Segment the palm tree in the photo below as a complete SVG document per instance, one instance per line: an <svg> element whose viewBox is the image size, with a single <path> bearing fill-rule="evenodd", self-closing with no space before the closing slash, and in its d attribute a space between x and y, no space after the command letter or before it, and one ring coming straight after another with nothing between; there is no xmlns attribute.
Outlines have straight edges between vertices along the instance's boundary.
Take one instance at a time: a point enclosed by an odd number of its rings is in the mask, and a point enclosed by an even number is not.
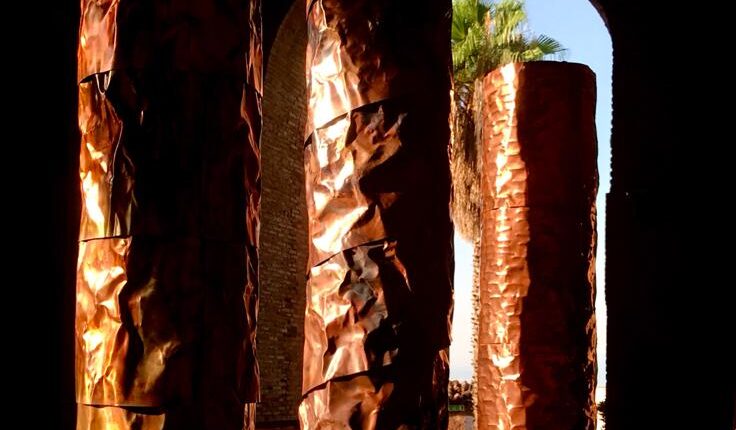
<svg viewBox="0 0 736 430"><path fill-rule="evenodd" d="M460 236L474 242L473 275L474 328L477 333L480 251L480 217L481 199L479 179L481 175L480 137L476 130L476 113L481 113L480 104L482 97L475 97L476 88L483 76L498 67L507 63L540 60L549 55L560 55L564 50L558 41L543 35L533 36L524 29L527 21L523 0L500 0L496 3L488 3L483 0L453 0L453 14L451 35L454 75L452 117L452 141L451 168L454 186L452 208L455 225Z"/></svg>

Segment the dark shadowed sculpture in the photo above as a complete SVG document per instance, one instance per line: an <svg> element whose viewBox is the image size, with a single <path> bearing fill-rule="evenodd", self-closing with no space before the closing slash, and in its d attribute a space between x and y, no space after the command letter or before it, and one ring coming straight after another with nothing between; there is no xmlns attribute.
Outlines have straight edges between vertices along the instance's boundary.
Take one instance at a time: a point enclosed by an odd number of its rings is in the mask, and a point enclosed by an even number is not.
<svg viewBox="0 0 736 430"><path fill-rule="evenodd" d="M81 133L80 176L82 187L82 212L77 282L76 359L78 429L238 429L253 426L254 404L258 399L258 369L255 352L255 334L258 299L258 234L260 189L261 73L260 0L207 2L82 1L78 56L79 98L79 124Z"/></svg>
<svg viewBox="0 0 736 430"><path fill-rule="evenodd" d="M412 428L439 429L447 427L448 352L452 311L453 231L449 210L451 185L448 159L450 71L449 31L451 4L449 0L412 1L366 0L307 0L308 43L306 68L309 100L305 153L310 249L308 268L303 387L304 396L299 411L302 429L339 428L384 429Z"/></svg>

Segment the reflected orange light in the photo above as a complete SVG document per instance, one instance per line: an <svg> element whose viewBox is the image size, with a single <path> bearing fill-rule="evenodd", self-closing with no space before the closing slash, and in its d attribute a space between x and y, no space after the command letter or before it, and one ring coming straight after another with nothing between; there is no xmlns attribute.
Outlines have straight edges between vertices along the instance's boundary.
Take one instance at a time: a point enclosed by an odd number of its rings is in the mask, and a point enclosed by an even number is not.
<svg viewBox="0 0 736 430"><path fill-rule="evenodd" d="M594 252L590 237L594 234L594 207L586 206L594 201L597 179L595 168L595 135L590 126L580 127L583 118L592 122L590 98L591 75L586 67L560 64L559 70L549 63L508 64L488 74L483 80L482 145L484 167L481 180L483 196L479 306L476 360L478 429L521 429L554 426L558 428L574 428L582 422L591 423L592 394L572 387L584 383L593 387L595 358L588 353L594 346L594 338L589 337L594 323L591 294L593 290ZM580 85L581 91L571 91L565 85ZM574 162L560 161L577 156Z"/></svg>
<svg viewBox="0 0 736 430"><path fill-rule="evenodd" d="M436 36L447 30L450 0L426 1L421 8L430 25L404 28L406 10L362 0L307 1L308 39L306 73L309 97L305 152L306 193L309 222L309 249L302 400L299 411L302 430L355 427L370 430L384 422L395 428L414 427L413 416L428 420L421 428L440 428L447 415L447 393L449 333L452 310L452 228L448 205L450 190L448 154L449 132L449 41ZM391 36L400 31L411 33L403 40ZM390 397L395 385L403 387L400 395ZM374 26L374 18L388 24ZM394 49L402 60L392 60Z"/></svg>

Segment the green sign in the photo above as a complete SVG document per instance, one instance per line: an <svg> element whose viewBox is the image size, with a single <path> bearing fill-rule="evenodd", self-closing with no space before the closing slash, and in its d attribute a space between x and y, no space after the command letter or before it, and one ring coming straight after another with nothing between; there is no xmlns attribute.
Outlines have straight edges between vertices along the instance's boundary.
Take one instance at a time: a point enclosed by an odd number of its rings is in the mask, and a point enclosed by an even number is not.
<svg viewBox="0 0 736 430"><path fill-rule="evenodd" d="M461 412L465 410L464 405L462 404L449 404L448 411L451 412Z"/></svg>

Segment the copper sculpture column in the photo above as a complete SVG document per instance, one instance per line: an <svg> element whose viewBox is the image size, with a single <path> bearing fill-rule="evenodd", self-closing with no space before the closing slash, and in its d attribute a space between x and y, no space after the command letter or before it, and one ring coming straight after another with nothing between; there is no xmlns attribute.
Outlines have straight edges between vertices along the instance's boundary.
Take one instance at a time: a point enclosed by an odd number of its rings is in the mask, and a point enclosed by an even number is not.
<svg viewBox="0 0 736 430"><path fill-rule="evenodd" d="M594 298L595 294L595 200L598 182L596 159L597 153L595 125L595 77L590 69L580 64L538 62L507 65L490 73L483 80L483 123L482 226L479 327L476 366L478 388L476 409L478 429L528 429L593 430L595 426L594 392L596 371Z"/></svg>
<svg viewBox="0 0 736 430"><path fill-rule="evenodd" d="M258 297L258 231L260 194L261 66L260 1L148 1L82 0L78 57L80 149L80 177L82 188L82 209L77 284L76 339L77 430L134 429L240 430L253 427L255 403L258 399L258 368L254 351Z"/></svg>
<svg viewBox="0 0 736 430"><path fill-rule="evenodd" d="M307 72L309 103L305 157L310 246L305 323L303 398L299 411L302 429L337 428L385 429L409 428L440 429L447 427L448 351L452 311L453 233L449 210L451 184L448 159L450 67L449 31L451 4L449 0L396 1L386 0L307 0L308 31Z"/></svg>

